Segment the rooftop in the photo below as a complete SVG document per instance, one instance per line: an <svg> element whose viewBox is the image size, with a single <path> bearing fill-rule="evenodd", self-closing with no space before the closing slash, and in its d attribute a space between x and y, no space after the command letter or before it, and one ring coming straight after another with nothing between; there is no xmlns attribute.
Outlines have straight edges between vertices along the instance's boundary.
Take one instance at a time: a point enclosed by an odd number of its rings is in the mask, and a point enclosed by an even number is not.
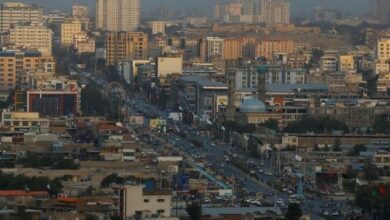
<svg viewBox="0 0 390 220"><path fill-rule="evenodd" d="M195 76L184 76L180 78L183 81L188 82L192 82L201 85L203 88L208 89L228 89L228 87L226 84L219 82L203 79L199 77Z"/></svg>
<svg viewBox="0 0 390 220"><path fill-rule="evenodd" d="M0 197L6 197L27 196L47 196L50 194L46 191L34 191L16 190L0 190Z"/></svg>

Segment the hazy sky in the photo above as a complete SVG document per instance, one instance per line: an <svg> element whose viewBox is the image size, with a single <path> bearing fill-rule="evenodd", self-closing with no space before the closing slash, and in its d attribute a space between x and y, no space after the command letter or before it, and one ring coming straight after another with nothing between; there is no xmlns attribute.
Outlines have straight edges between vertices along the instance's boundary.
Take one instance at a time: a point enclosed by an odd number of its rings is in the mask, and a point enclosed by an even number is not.
<svg viewBox="0 0 390 220"><path fill-rule="evenodd" d="M291 11L293 15L304 13L308 13L312 11L315 7L321 6L325 7L342 8L350 11L354 13L359 14L364 13L370 11L371 0L290 0L291 4ZM212 13L212 9L215 2L222 2L228 0L141 0L141 4L142 10L146 13L151 10L152 10L161 5L172 5L178 8L193 8L199 9L210 14ZM95 0L11 0L14 2L26 2L35 3L43 6L47 9L60 9L70 11L70 8L73 3L82 3L90 5L94 10L94 4Z"/></svg>

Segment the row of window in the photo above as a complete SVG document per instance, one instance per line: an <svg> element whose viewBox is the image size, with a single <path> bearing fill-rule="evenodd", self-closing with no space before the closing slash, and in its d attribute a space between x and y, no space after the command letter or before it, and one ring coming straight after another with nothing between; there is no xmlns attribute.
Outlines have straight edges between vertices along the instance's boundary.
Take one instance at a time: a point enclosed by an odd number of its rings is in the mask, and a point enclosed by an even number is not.
<svg viewBox="0 0 390 220"><path fill-rule="evenodd" d="M157 202L161 202L159 203L164 202L165 202L165 199L160 199L162 198L158 199L157 198ZM148 199L144 199L144 203L148 203L151 201Z"/></svg>

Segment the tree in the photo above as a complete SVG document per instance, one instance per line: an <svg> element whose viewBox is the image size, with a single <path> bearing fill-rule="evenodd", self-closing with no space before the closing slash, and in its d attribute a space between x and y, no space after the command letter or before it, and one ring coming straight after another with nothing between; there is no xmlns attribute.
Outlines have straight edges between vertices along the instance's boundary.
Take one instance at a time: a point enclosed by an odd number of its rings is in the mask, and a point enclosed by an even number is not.
<svg viewBox="0 0 390 220"><path fill-rule="evenodd" d="M378 179L379 177L379 171L377 167L371 163L369 162L370 163L366 163L364 167L364 179L368 180L369 181L373 181Z"/></svg>
<svg viewBox="0 0 390 220"><path fill-rule="evenodd" d="M270 119L266 121L262 124L262 125L270 129L277 131L279 130L279 124L278 120L274 119Z"/></svg>
<svg viewBox="0 0 390 220"><path fill-rule="evenodd" d="M286 220L298 220L302 215L302 211L299 205L300 204L294 203L290 203L288 206L288 210L286 214Z"/></svg>
<svg viewBox="0 0 390 220"><path fill-rule="evenodd" d="M202 208L200 204L196 203L190 203L188 204L187 205L186 210L188 214L189 215L191 220L200 220L202 215Z"/></svg>
<svg viewBox="0 0 390 220"><path fill-rule="evenodd" d="M345 172L345 177L349 179L354 178L356 178L357 174L351 165L348 165Z"/></svg>
<svg viewBox="0 0 390 220"><path fill-rule="evenodd" d="M351 156L359 156L360 154L360 152L364 152L368 149L367 148L365 145L361 144L358 144L354 146L353 149L350 150L348 154Z"/></svg>
<svg viewBox="0 0 390 220"><path fill-rule="evenodd" d="M124 220L119 216L111 216L111 218L109 219L114 220Z"/></svg>
<svg viewBox="0 0 390 220"><path fill-rule="evenodd" d="M85 220L98 220L98 218L94 215L90 214L86 214L85 216Z"/></svg>
<svg viewBox="0 0 390 220"><path fill-rule="evenodd" d="M340 144L340 139L336 138L338 139L335 139L335 142L332 148L332 150L337 152L341 151L340 145L341 143Z"/></svg>

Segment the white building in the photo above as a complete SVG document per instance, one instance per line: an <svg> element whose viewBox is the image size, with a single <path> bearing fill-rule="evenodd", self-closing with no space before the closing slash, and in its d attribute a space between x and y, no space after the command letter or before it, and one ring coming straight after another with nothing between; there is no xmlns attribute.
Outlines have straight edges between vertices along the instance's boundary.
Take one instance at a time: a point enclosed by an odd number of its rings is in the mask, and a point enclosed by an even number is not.
<svg viewBox="0 0 390 220"><path fill-rule="evenodd" d="M145 190L143 185L122 185L120 186L113 186L113 204L114 208L113 210L113 214L120 217L124 219L129 219L127 218L138 216L143 218L155 216L156 217L171 217L171 203L172 197L171 193L165 192L159 192L153 191L149 192Z"/></svg>
<svg viewBox="0 0 390 220"><path fill-rule="evenodd" d="M155 20L157 21L153 21L149 22L149 24L152 29L152 34L154 35L159 34L163 34L164 36L165 32L166 21L165 23L165 21L161 21Z"/></svg>
<svg viewBox="0 0 390 220"><path fill-rule="evenodd" d="M96 25L97 29L108 31L137 31L140 21L140 0L96 0Z"/></svg>

